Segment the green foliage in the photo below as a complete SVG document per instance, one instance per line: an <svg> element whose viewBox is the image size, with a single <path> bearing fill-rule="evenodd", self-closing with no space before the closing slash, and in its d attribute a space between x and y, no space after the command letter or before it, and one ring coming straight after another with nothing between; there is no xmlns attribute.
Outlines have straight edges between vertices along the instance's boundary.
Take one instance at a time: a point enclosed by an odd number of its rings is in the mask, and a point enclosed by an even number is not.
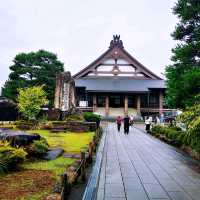
<svg viewBox="0 0 200 200"><path fill-rule="evenodd" d="M174 128L162 126L156 125L157 126L153 126L151 130L152 135L163 135L167 138L172 140L178 142L178 144L189 146L193 149L198 152L200 152L200 138L193 135L188 131L185 132L176 130L176 127L174 130Z"/></svg>
<svg viewBox="0 0 200 200"><path fill-rule="evenodd" d="M44 85L44 90L45 90L47 94L47 98L49 101L51 107L53 105L55 88L56 74L64 71L64 67L63 63L58 60L56 55L50 52L44 50L40 50L36 52L24 53L17 54L13 61L14 63L10 68L11 72L9 76L9 78L6 82L2 90L2 95L7 97L15 101L17 97L18 93L18 89L21 88L30 87L40 85Z"/></svg>
<svg viewBox="0 0 200 200"><path fill-rule="evenodd" d="M30 145L26 148L27 151L29 155L38 157L42 157L43 155L47 153L48 149L48 144L45 138L41 138L41 140L36 140Z"/></svg>
<svg viewBox="0 0 200 200"><path fill-rule="evenodd" d="M172 51L173 55L172 58L173 64L166 68L167 86L167 91L166 102L170 107L179 108L186 108L187 106L191 106L194 102L194 96L200 92L200 68L199 70L200 62L200 0L179 0L176 4L173 9L174 14L179 18L179 22L176 27L174 32L172 34L173 39L181 41Z"/></svg>
<svg viewBox="0 0 200 200"><path fill-rule="evenodd" d="M50 170L54 171L56 175L60 175L60 174L64 173L64 172L68 166L69 166L75 162L75 160L70 158L58 157L60 158L54 159L56 160L44 161L28 162L23 164L23 167L26 169L43 170Z"/></svg>
<svg viewBox="0 0 200 200"><path fill-rule="evenodd" d="M155 125L157 126L153 126L151 129L151 133L154 135L155 134L163 134L164 128L163 130L163 126L159 125Z"/></svg>
<svg viewBox="0 0 200 200"><path fill-rule="evenodd" d="M1 142L0 145L0 174L7 172L7 171L16 169L17 166L24 161L27 154L24 150L23 148L15 148L10 146L9 143L5 142L6 143Z"/></svg>
<svg viewBox="0 0 200 200"><path fill-rule="evenodd" d="M35 87L31 87L23 89L19 89L19 94L17 99L18 101L18 106L19 110L26 119L33 120L37 118L35 117L39 114L41 107L42 106L48 103L48 100L46 99L46 95L43 89L43 86L33 86Z"/></svg>
<svg viewBox="0 0 200 200"><path fill-rule="evenodd" d="M3 154L0 154L0 175L1 175L7 172L7 168L8 164L7 161L3 156Z"/></svg>
<svg viewBox="0 0 200 200"><path fill-rule="evenodd" d="M76 115L75 114L67 116L65 120L68 121L83 121L84 120L82 115Z"/></svg>
<svg viewBox="0 0 200 200"><path fill-rule="evenodd" d="M84 119L89 122L99 122L101 119L100 115L95 114L91 112L85 112L84 115Z"/></svg>
<svg viewBox="0 0 200 200"><path fill-rule="evenodd" d="M46 130L36 130L32 131L28 131L33 133L37 133L40 135L45 138L48 143L50 148L52 148L61 147L65 152L72 153L80 153L80 151L84 148L88 147L89 143L91 142L94 135L94 132L80 133L67 132L51 133L50 131Z"/></svg>
<svg viewBox="0 0 200 200"><path fill-rule="evenodd" d="M200 143L200 95L197 95L195 98L195 104L193 106L189 107L179 116L179 118L177 119L186 124L187 128L188 137L190 138L192 145L195 149L199 149Z"/></svg>

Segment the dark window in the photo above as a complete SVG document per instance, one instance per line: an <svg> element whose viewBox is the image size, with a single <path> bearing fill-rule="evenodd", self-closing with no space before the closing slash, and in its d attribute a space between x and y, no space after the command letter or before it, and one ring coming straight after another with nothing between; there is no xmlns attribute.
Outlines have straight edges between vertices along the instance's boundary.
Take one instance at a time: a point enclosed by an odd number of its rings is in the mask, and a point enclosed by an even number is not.
<svg viewBox="0 0 200 200"><path fill-rule="evenodd" d="M151 93L149 97L149 101L150 107L155 108L159 107L159 98L157 93Z"/></svg>
<svg viewBox="0 0 200 200"><path fill-rule="evenodd" d="M110 107L120 107L120 96L118 95L113 95L109 97L109 103Z"/></svg>
<svg viewBox="0 0 200 200"><path fill-rule="evenodd" d="M150 107L151 108L158 108L159 106L159 97L157 93L152 93L154 92L147 94L145 94L141 95L141 107L144 108Z"/></svg>
<svg viewBox="0 0 200 200"><path fill-rule="evenodd" d="M134 96L128 96L128 107L133 108L134 108L135 105Z"/></svg>
<svg viewBox="0 0 200 200"><path fill-rule="evenodd" d="M97 98L97 106L100 107L105 107L105 96L103 95L98 95Z"/></svg>
<svg viewBox="0 0 200 200"><path fill-rule="evenodd" d="M91 94L87 94L87 97L86 95L87 99L89 108L90 107L94 106L93 105L93 95Z"/></svg>

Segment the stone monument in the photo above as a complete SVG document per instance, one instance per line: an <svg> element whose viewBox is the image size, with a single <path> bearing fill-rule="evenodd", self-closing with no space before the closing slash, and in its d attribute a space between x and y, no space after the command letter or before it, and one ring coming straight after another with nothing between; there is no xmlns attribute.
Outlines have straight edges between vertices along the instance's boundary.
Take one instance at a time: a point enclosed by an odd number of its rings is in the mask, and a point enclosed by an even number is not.
<svg viewBox="0 0 200 200"><path fill-rule="evenodd" d="M56 83L55 94L55 98L54 105L56 109L60 109L62 112L66 112L67 111L73 107L75 107L75 83L73 78L72 77L70 72L65 72L58 74L56 77Z"/></svg>

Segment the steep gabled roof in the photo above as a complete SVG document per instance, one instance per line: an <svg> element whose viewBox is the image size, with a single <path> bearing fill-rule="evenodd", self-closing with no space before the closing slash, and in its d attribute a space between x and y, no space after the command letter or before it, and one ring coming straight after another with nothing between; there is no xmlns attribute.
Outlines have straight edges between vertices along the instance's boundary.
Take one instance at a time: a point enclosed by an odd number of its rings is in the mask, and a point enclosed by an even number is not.
<svg viewBox="0 0 200 200"><path fill-rule="evenodd" d="M127 52L124 48L122 40L120 40L120 36L119 35L115 35L114 34L113 39L110 43L110 48L94 61L86 67L73 76L74 79L84 78L85 77L90 73L98 74L97 73L97 68L107 59L113 58L116 62L116 67L114 63L112 73L117 76L117 73L115 74L114 70L118 71L118 72L126 75L130 74L134 74L132 76L133 79L144 79L140 77L133 76L135 73L135 75L139 73L143 75L147 79L157 79L162 80L161 78L152 72L143 65ZM127 72L122 72L118 69L117 60L119 59L123 59L130 65L134 68L135 68L136 72L131 73ZM123 66L127 66L125 63Z"/></svg>

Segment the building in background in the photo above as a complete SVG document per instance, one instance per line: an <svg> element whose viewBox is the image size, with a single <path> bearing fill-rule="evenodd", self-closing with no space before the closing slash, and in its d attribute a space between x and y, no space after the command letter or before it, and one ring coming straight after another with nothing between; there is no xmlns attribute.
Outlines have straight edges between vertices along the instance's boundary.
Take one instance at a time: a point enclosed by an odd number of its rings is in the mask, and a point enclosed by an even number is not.
<svg viewBox="0 0 200 200"><path fill-rule="evenodd" d="M75 102L76 106L83 110L93 111L94 112L104 116L115 116L129 114L137 116L155 114L162 114L165 110L163 107L163 99L165 88L165 81L144 66L125 50L119 35L114 35L109 47L108 50L89 65L73 76L75 84L75 91L76 95ZM63 98L60 98L63 102L65 102ZM65 94L64 90L62 93Z"/></svg>

